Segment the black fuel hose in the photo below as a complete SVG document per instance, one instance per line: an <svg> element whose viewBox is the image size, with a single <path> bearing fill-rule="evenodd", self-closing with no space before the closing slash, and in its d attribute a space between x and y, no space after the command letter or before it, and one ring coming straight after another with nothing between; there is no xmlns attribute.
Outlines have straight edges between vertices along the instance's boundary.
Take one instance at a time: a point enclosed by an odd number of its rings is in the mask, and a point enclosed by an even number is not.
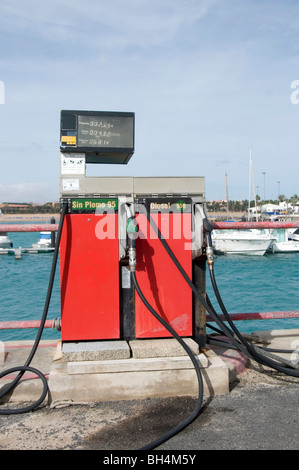
<svg viewBox="0 0 299 470"><path fill-rule="evenodd" d="M295 366L288 364L287 367L283 367L276 361L271 359L261 352L261 350L249 344L236 327L227 312L222 300L213 274L214 270L210 267L210 272L212 275L212 279L213 285L218 302L231 328L228 327L216 312L206 301L199 292L177 259L155 223L148 212L147 217L152 226L165 249L184 278L205 309L206 309L217 325L221 330L231 341L235 345L239 351L243 352L247 357L276 370L290 376L299 377L299 373ZM212 246L210 230L207 230L206 237L207 245L211 248Z"/></svg>
<svg viewBox="0 0 299 470"><path fill-rule="evenodd" d="M212 275L212 282L218 302L231 328L231 329L224 323L213 307L209 299L206 301L199 292L181 265L164 238L158 227L148 212L147 216L148 220L165 249L183 277L203 306L209 313L220 329L218 332L223 332L228 339L230 340L234 347L242 352L251 359L255 359L256 361L293 376L298 376L298 371L292 371L290 367L283 367L278 364L267 357L258 352L257 348L249 344L237 329L230 318L226 310L219 293L214 275L213 269L209 268ZM155 448L188 426L199 414L202 404L202 398L199 396L196 408L190 417L167 434L141 449L142 450L147 450ZM137 281L135 272L131 273L135 288L141 299L148 309L162 324L182 345L186 349L185 344L177 333L158 314L149 303L142 293ZM187 351L196 369L199 379L199 383L202 382L201 372L191 350L191 354ZM132 237L129 242L130 246L135 245L135 239L132 243ZM209 231L207 239L211 244L211 236Z"/></svg>
<svg viewBox="0 0 299 470"><path fill-rule="evenodd" d="M228 328L215 311L203 297L198 290L191 280L178 260L163 236L152 218L148 212L147 217L158 238L159 238L166 251L187 283L192 290L194 294L199 300L205 309L207 311L208 311L213 320L224 334L229 338L234 345L238 347L238 349L245 353L247 352L246 348L236 340L235 336L232 331Z"/></svg>
<svg viewBox="0 0 299 470"><path fill-rule="evenodd" d="M299 377L299 373L297 365L290 362L280 357L272 355L270 349L264 348L260 348L256 346L250 345L244 337L236 327L231 319L223 302L217 285L214 273L214 269L210 269L210 275L211 281L217 300L222 311L227 321L231 327L233 331L239 340L245 347L249 352L253 359L254 359L258 362L276 370L290 376ZM275 351L276 352L280 351L277 348ZM285 364L285 367L280 364ZM281 352L285 352L282 349Z"/></svg>
<svg viewBox="0 0 299 470"><path fill-rule="evenodd" d="M149 311L180 344L192 361L197 376L198 388L198 393L197 402L193 412L189 415L187 419L177 425L164 435L138 450L149 450L154 449L174 436L183 430L197 418L202 407L204 393L203 388L203 379L200 367L193 353L189 347L173 328L170 324L165 321L156 311L148 301L144 295L140 287L136 277L135 267L131 271L131 275L135 289L141 300ZM133 261L132 265L135 266L136 260L135 258L136 246L134 234L129 234L128 238L129 256L132 256ZM134 215L130 218L133 219Z"/></svg>
<svg viewBox="0 0 299 470"><path fill-rule="evenodd" d="M271 349L263 348L251 345L244 337L235 325L227 311L219 291L215 277L214 269L214 265L212 262L209 266L210 277L213 289L218 303L228 324L230 325L232 333L237 337L240 343L245 347L251 358L257 362L290 376L299 377L299 368L297 364L293 364L292 362L273 354ZM206 231L206 243L208 247L212 249L211 228L204 224ZM276 352L285 352L285 350L272 349ZM215 312L210 302L211 309ZM285 368L282 364L286 366Z"/></svg>
<svg viewBox="0 0 299 470"><path fill-rule="evenodd" d="M266 347L262 346L257 346L262 350L267 352L265 353L272 352L285 353L289 354L294 352L294 350L292 349L282 349ZM217 333L221 335L224 333L220 330L214 326L207 322L206 326ZM214 337L216 336L207 335L207 341L210 342L218 342L218 343L222 340L220 340ZM208 294L206 294L206 298L210 308L213 308L212 302L210 300ZM230 343L230 347L237 349L234 345ZM226 341L226 344L228 344L228 341ZM295 367L298 368L298 366Z"/></svg>
<svg viewBox="0 0 299 470"><path fill-rule="evenodd" d="M152 314L168 331L182 346L189 356L194 366L197 375L198 385L198 396L196 406L193 411L188 417L188 418L175 427L163 436L157 439L151 443L141 448L140 450L148 450L153 449L157 447L171 438L180 432L193 422L198 416L202 407L203 399L203 381L202 376L199 365L193 353L187 345L171 326L156 312L147 300L143 294L137 281L135 272L132 272L132 277L135 288L139 296L145 305Z"/></svg>
<svg viewBox="0 0 299 470"><path fill-rule="evenodd" d="M42 372L37 369L30 366L30 364L37 350L43 331L49 308L52 292L56 269L63 223L67 208L67 204L63 204L63 207L57 234L56 241L48 287L44 308L38 331L32 348L24 365L11 368L0 373L0 379L5 376L19 371L19 373L10 384L6 384L3 388L2 392L0 392L0 399L1 399L15 388L18 384L25 372L31 372L37 375L42 380L43 388L40 398L30 405L26 407L14 409L0 409L0 415L21 414L36 409L44 400L48 392L48 383L46 378Z"/></svg>

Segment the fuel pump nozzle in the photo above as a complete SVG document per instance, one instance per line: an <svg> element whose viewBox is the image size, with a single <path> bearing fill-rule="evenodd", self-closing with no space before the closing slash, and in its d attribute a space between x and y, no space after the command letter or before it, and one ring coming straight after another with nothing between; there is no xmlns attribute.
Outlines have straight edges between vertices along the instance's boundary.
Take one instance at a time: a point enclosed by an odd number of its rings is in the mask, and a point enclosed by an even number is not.
<svg viewBox="0 0 299 470"><path fill-rule="evenodd" d="M132 206L126 205L127 217L128 215L127 224L127 230L128 246L129 266L130 272L135 272L136 270L136 253L135 234L137 230L135 219L134 206L132 209Z"/></svg>
<svg viewBox="0 0 299 470"><path fill-rule="evenodd" d="M209 221L205 212L202 206L198 206L202 217L204 230L206 245L205 250L207 259L207 263L210 271L212 271L214 266L214 254L212 244L212 240L211 233L213 229L213 227Z"/></svg>
<svg viewBox="0 0 299 470"><path fill-rule="evenodd" d="M131 272L135 272L136 270L136 252L135 243L134 246L130 246L129 247L128 253L129 257L129 267ZM132 240L132 237L129 237L130 240ZM129 244L130 245L130 241Z"/></svg>
<svg viewBox="0 0 299 470"><path fill-rule="evenodd" d="M203 219L203 222L205 231L206 247L206 251L207 263L210 271L213 270L214 262L214 254L212 245L211 230L209 230L210 225L208 221L207 223L204 222L208 219ZM207 226L208 224L208 228Z"/></svg>

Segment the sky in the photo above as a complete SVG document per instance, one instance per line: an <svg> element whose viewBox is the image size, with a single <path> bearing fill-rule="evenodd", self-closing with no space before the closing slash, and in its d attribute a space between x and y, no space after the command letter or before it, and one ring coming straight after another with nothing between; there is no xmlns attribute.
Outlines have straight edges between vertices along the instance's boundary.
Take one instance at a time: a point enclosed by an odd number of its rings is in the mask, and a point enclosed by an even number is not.
<svg viewBox="0 0 299 470"><path fill-rule="evenodd" d="M135 112L135 153L127 165L88 165L87 174L101 176L205 176L206 200L226 199L226 179L228 184L229 200L246 199L255 192L263 199L276 199L279 193L289 197L299 193L299 0L84 0L1 0L0 7L0 201L45 203L59 200L60 151L60 112L64 109Z"/></svg>

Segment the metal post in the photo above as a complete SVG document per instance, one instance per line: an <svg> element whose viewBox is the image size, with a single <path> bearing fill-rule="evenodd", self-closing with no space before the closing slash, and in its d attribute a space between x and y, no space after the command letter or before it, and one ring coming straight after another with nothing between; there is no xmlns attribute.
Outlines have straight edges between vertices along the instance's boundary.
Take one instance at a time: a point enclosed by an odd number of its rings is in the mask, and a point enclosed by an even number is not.
<svg viewBox="0 0 299 470"><path fill-rule="evenodd" d="M52 231L51 234L51 247L54 248L55 246L56 239L56 235L55 231ZM50 222L51 224L55 224L56 222L54 217L52 217Z"/></svg>
<svg viewBox="0 0 299 470"><path fill-rule="evenodd" d="M202 349L206 346L206 311L200 302L197 296L193 295L193 315L194 329L193 338ZM199 291L204 298L206 294L206 259L203 255L193 260L193 282L196 287Z"/></svg>

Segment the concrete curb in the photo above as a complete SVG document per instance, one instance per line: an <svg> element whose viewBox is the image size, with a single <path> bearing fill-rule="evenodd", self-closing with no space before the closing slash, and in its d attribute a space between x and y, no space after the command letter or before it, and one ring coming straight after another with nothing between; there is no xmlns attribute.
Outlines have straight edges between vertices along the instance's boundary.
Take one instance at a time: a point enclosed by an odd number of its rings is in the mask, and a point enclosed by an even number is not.
<svg viewBox="0 0 299 470"><path fill-rule="evenodd" d="M31 365L42 371L48 378L50 392L49 402L63 400L83 401L87 402L93 401L128 400L153 397L195 396L198 392L198 384L193 364L181 346L175 339L170 338L165 340L161 339L147 341L133 342L130 348L133 353L131 357L124 357L122 350L128 350L126 345L117 345L107 341L100 352L97 344L94 352L97 360L90 356L93 352L89 350L87 356L81 345L77 348L77 352L72 351L73 359L69 361L69 350L64 357L61 346L61 342L55 343L42 340ZM185 339L192 349L201 368L204 384L204 392L206 396L229 393L229 370L225 362L209 349L203 353L199 351L198 346L191 338ZM42 389L41 381L27 372L22 381L10 396L9 401L33 401L37 399ZM1 371L17 365L23 365L29 353L33 342L6 342L5 347L6 360L4 364L0 365ZM4 377L1 381L1 385L11 381L11 377ZM112 351L114 355L113 360L106 357L111 357ZM100 353L101 359L97 359Z"/></svg>
<svg viewBox="0 0 299 470"><path fill-rule="evenodd" d="M198 391L197 377L192 363L179 343L174 338L151 340L141 340L129 342L102 342L100 348L97 343L92 351L92 347L84 348L80 344L75 352L71 347L64 355L60 341L41 341L31 365L44 373L48 379L50 393L48 399L49 404L54 401L65 400L92 402L140 399L158 397L196 396ZM198 346L191 338L184 339L193 350L201 369L204 385L204 396L222 395L229 393L229 384L248 367L248 357L229 347L210 347L200 352ZM299 347L299 329L293 330L277 330L254 332L252 336L269 345L283 349L294 347L297 360ZM24 364L34 341L22 341L20 342L7 342L1 354L2 362L0 366L1 371ZM39 397L42 390L41 381L31 374L25 373L22 381L9 397L9 401L34 401ZM12 377L6 376L0 380L1 387L11 382Z"/></svg>

